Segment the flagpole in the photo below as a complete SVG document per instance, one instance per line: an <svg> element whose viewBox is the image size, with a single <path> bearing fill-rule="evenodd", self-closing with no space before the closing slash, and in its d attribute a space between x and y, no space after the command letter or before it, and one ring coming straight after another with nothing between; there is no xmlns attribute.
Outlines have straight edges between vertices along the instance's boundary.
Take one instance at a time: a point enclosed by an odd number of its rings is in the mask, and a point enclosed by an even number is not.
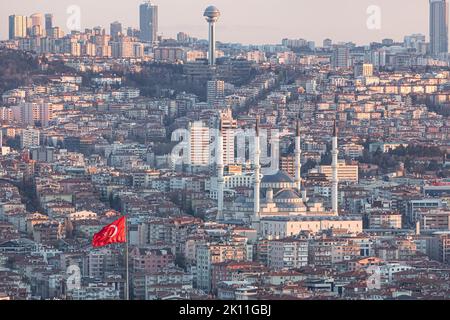
<svg viewBox="0 0 450 320"><path fill-rule="evenodd" d="M130 300L129 287L129 242L128 222L128 218L126 216L126 221L125 225L126 231L125 254L126 264L126 287L125 285L126 293L125 298L126 300Z"/></svg>

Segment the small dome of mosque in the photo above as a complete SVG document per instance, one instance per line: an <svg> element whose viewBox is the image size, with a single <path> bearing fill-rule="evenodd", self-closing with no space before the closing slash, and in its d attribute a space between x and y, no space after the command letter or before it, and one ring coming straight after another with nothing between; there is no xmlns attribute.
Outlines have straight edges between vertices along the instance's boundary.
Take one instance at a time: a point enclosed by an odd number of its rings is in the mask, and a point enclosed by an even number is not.
<svg viewBox="0 0 450 320"><path fill-rule="evenodd" d="M301 198L295 191L290 189L286 189L279 192L274 198L277 200L297 200L297 199L301 200Z"/></svg>

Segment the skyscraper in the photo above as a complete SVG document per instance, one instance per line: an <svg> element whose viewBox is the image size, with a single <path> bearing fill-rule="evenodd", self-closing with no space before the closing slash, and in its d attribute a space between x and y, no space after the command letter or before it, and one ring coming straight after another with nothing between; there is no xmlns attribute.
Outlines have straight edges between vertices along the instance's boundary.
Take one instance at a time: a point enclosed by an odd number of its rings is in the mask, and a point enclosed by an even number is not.
<svg viewBox="0 0 450 320"><path fill-rule="evenodd" d="M119 36L119 35L123 33L122 26L122 25L120 22L116 21L112 23L111 22L110 29L110 34L112 38L113 38L116 42Z"/></svg>
<svg viewBox="0 0 450 320"><path fill-rule="evenodd" d="M27 35L28 17L24 16L12 15L10 16L9 17L9 39L12 40L18 38L25 38Z"/></svg>
<svg viewBox="0 0 450 320"><path fill-rule="evenodd" d="M442 53L448 53L448 4L447 0L430 0L430 50L432 55L438 55Z"/></svg>
<svg viewBox="0 0 450 320"><path fill-rule="evenodd" d="M357 77L369 77L373 76L373 64L363 63L358 63L354 65L354 76Z"/></svg>
<svg viewBox="0 0 450 320"><path fill-rule="evenodd" d="M232 113L232 109L221 110L220 119L222 127L223 149L223 161L224 165L231 165L235 163L235 134L237 127L237 120L233 119Z"/></svg>
<svg viewBox="0 0 450 320"><path fill-rule="evenodd" d="M190 129L189 127L190 135L189 151L190 157L190 166L208 166L210 159L210 132L209 127L205 126L202 121L198 121L190 124Z"/></svg>
<svg viewBox="0 0 450 320"><path fill-rule="evenodd" d="M140 5L140 41L147 42L151 43L157 41L158 23L158 6L154 5L149 1L148 1Z"/></svg>
<svg viewBox="0 0 450 320"><path fill-rule="evenodd" d="M219 105L225 98L225 82L221 80L212 80L207 82L207 102L211 105Z"/></svg>

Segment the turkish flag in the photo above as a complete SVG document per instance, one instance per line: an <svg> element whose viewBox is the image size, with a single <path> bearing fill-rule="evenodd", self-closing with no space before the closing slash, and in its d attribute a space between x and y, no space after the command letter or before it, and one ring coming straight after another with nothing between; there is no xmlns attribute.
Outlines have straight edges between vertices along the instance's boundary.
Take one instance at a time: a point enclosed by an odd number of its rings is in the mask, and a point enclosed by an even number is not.
<svg viewBox="0 0 450 320"><path fill-rule="evenodd" d="M126 243L126 218L125 216L105 227L98 233L94 235L92 242L93 247L102 247L110 244L117 243Z"/></svg>

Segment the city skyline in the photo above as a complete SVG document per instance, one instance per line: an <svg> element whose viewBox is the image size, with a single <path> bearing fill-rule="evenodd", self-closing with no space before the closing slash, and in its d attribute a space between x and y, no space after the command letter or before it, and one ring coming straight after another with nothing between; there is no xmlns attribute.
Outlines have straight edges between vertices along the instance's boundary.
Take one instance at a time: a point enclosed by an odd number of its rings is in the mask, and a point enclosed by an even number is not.
<svg viewBox="0 0 450 320"><path fill-rule="evenodd" d="M45 1L25 7L29 0L19 0L19 4L0 5L9 29L0 46L0 300L113 300L184 301L182 308L167 308L177 316L270 316L280 310L271 300L292 301L296 309L300 300L450 300L450 54L448 50L448 0L377 0L305 1L283 0L273 3L252 0L232 1L135 0L125 3ZM191 300L207 305L213 301L218 307L194 307Z"/></svg>
<svg viewBox="0 0 450 320"><path fill-rule="evenodd" d="M278 43L284 38L306 38L320 44L326 37L337 41L352 41L358 44L366 44L386 38L402 41L405 35L416 33L429 34L428 18L429 4L427 0L408 1L408 7L405 0L401 0L394 4L386 0L382 0L375 4L367 0L346 0L335 3L330 0L326 0L328 10L323 10L323 4L308 4L308 10L302 10L306 1L283 0L279 3L280 10L274 11L270 4L247 0L239 4L240 8L235 4L229 4L222 0L210 1L199 0L189 4L178 0L168 0L163 3L152 1L159 9L159 34L165 37L175 38L177 33L182 31L203 39L207 39L202 13L205 7L211 4L217 6L223 14L217 28L217 38L221 41L248 44L268 44ZM81 7L81 25L82 29L99 25L107 29L111 22L119 21L126 27L139 27L139 6L144 1L136 0L125 3L116 3L107 6L109 11L99 17L97 13L105 3L101 1L95 4L84 0L80 0L75 4ZM27 15L37 12L54 14L55 24L67 31L66 20L69 15L65 11L72 3L64 0L54 4L47 0L36 3L26 0L22 0L12 4L0 4L0 10L6 14L0 27L0 39L6 39L8 35L8 14ZM367 21L370 16L366 11L372 4L381 8L381 28L372 30L367 29ZM258 11L253 11L250 19L246 17L246 13L257 5ZM321 12L321 19L317 17L316 12ZM398 10L403 10L403 15L398 15ZM328 21L326 27L324 21Z"/></svg>

